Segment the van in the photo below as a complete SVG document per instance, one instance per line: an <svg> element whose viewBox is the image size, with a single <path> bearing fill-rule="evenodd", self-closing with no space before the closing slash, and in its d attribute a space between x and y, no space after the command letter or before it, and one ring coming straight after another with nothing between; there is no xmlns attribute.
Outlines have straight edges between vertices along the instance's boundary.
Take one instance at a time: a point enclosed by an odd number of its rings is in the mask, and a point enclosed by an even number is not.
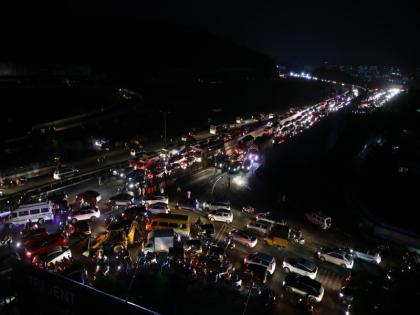
<svg viewBox="0 0 420 315"><path fill-rule="evenodd" d="M24 224L28 222L36 222L42 224L48 220L52 220L54 216L53 213L53 209L52 204L48 201L42 202L37 203L20 205L18 208L12 211L7 222L16 225L20 224Z"/></svg>
<svg viewBox="0 0 420 315"><path fill-rule="evenodd" d="M161 213L153 216L149 219L146 225L146 231L161 230L166 230L170 229L177 233L182 235L189 236L190 234L190 227L189 216L185 215L169 214Z"/></svg>
<svg viewBox="0 0 420 315"><path fill-rule="evenodd" d="M330 228L332 224L331 219L331 217L326 215L321 212L307 212L309 213L305 213L305 218L310 222L321 227L322 229L326 229Z"/></svg>

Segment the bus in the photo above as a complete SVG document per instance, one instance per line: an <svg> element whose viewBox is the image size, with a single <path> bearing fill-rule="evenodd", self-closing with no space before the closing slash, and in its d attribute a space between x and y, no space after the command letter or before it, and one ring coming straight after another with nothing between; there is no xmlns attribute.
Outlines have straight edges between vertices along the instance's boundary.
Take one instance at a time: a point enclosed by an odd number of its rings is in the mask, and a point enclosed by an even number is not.
<svg viewBox="0 0 420 315"><path fill-rule="evenodd" d="M149 219L146 225L146 231L150 232L154 230L166 230L170 229L179 234L186 236L190 236L190 225L189 216L187 215L169 214L161 213L153 216Z"/></svg>

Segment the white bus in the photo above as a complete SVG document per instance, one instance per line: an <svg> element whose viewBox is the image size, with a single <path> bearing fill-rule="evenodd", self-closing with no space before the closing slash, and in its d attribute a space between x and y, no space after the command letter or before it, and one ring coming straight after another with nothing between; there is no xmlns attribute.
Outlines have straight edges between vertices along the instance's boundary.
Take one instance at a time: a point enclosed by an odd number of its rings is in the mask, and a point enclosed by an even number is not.
<svg viewBox="0 0 420 315"><path fill-rule="evenodd" d="M24 224L28 222L36 222L42 224L48 220L52 220L54 218L52 204L48 201L42 202L37 203L20 205L17 209L11 211L9 218L7 222L17 225L20 224Z"/></svg>

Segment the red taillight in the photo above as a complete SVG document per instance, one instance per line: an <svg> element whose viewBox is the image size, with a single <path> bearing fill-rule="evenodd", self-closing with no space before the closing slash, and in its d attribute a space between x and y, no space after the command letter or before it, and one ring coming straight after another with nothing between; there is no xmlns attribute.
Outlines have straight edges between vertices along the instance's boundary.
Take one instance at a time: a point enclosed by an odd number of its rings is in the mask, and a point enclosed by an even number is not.
<svg viewBox="0 0 420 315"><path fill-rule="evenodd" d="M32 253L28 251L27 253L26 251L26 255L29 259L31 257Z"/></svg>

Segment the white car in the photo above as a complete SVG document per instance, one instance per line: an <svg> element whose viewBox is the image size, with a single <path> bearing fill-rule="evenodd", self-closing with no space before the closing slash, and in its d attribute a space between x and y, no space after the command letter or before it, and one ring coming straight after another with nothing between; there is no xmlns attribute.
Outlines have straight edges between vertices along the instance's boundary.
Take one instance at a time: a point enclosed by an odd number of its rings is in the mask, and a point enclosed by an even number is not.
<svg viewBox="0 0 420 315"><path fill-rule="evenodd" d="M353 257L359 259L364 260L369 262L373 262L377 264L380 264L381 260L381 257L379 252L374 250L366 249L361 249L357 250L353 250Z"/></svg>
<svg viewBox="0 0 420 315"><path fill-rule="evenodd" d="M232 240L250 248L252 248L256 246L257 244L257 238L251 234L247 231L241 230L235 230L231 232Z"/></svg>
<svg viewBox="0 0 420 315"><path fill-rule="evenodd" d="M208 219L211 221L217 221L221 222L232 223L233 219L233 215L231 211L226 209L217 209L219 210L215 210L208 214Z"/></svg>
<svg viewBox="0 0 420 315"><path fill-rule="evenodd" d="M123 192L111 197L110 196L109 203L111 206L122 207L127 207L133 204L134 200L133 193L131 192Z"/></svg>
<svg viewBox="0 0 420 315"><path fill-rule="evenodd" d="M56 180L61 180L65 178L69 178L79 173L79 171L78 169L70 168L64 168L62 169L58 169L54 171L53 175L53 179Z"/></svg>
<svg viewBox="0 0 420 315"><path fill-rule="evenodd" d="M341 250L327 249L320 249L316 254L317 257L322 261L326 261L340 266L348 269L352 269L354 264L354 261L352 255Z"/></svg>
<svg viewBox="0 0 420 315"><path fill-rule="evenodd" d="M266 267L268 272L272 275L274 273L276 266L276 262L275 258L269 255L260 252L256 252L258 253L250 254L244 258L244 264L248 266L252 264Z"/></svg>
<svg viewBox="0 0 420 315"><path fill-rule="evenodd" d="M288 274L283 282L283 286L287 292L293 292L306 298L306 297L313 301L320 302L322 301L325 290L321 283L308 277L294 274Z"/></svg>
<svg viewBox="0 0 420 315"><path fill-rule="evenodd" d="M285 272L288 273L290 272L309 277L309 278L314 279L315 279L318 271L318 267L312 262L308 260L301 258L285 258L282 265Z"/></svg>
<svg viewBox="0 0 420 315"><path fill-rule="evenodd" d="M255 220L250 222L246 225L246 226L248 230L256 232L261 234L264 235L268 234L268 232L272 225L273 224L269 222L264 220Z"/></svg>
<svg viewBox="0 0 420 315"><path fill-rule="evenodd" d="M156 214L163 213L167 214L170 213L170 208L169 210L168 204L161 202L157 203L155 203L151 205L147 208L147 211L152 214Z"/></svg>
<svg viewBox="0 0 420 315"><path fill-rule="evenodd" d="M162 203L169 204L169 200L168 196L164 195L153 195L149 196L145 196L143 199L143 205L147 208L151 205L158 203Z"/></svg>
<svg viewBox="0 0 420 315"><path fill-rule="evenodd" d="M53 264L61 262L65 259L70 260L72 257L71 249L69 248L64 248L60 246L58 246L51 249L45 254L40 255L34 257L35 262L38 262L48 264Z"/></svg>
<svg viewBox="0 0 420 315"><path fill-rule="evenodd" d="M89 220L94 221L98 218L100 217L100 212L98 208L84 207L82 207L79 211L74 213L70 216L68 216L68 220L73 223L75 223L79 221L84 221Z"/></svg>
<svg viewBox="0 0 420 315"><path fill-rule="evenodd" d="M215 201L205 201L207 202L203 202L203 209L206 211L211 211L221 209L231 210L230 203L231 202Z"/></svg>

